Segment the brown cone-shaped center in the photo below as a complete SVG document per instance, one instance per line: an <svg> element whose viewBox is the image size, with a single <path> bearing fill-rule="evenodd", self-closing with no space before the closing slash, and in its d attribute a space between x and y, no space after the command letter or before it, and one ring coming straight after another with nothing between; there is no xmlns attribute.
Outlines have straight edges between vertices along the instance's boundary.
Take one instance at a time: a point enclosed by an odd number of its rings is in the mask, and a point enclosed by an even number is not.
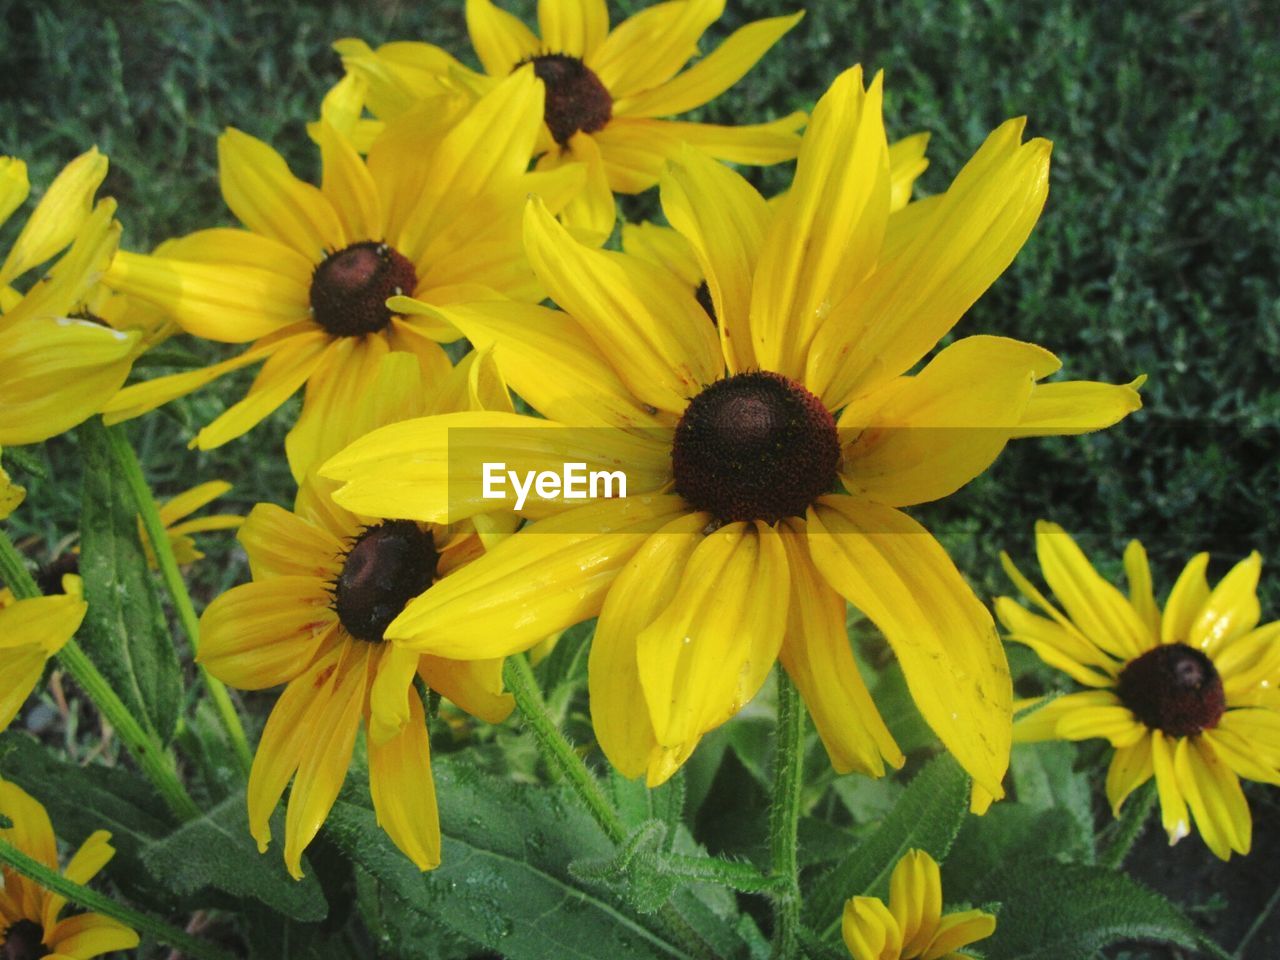
<svg viewBox="0 0 1280 960"><path fill-rule="evenodd" d="M28 919L23 919L9 927L3 934L3 945L0 949L0 956L5 960L35 960L48 956L51 952L42 942L43 928L38 924Z"/></svg>
<svg viewBox="0 0 1280 960"><path fill-rule="evenodd" d="M676 491L696 509L710 511L719 521L760 520L772 523L786 516L802 516L811 502L834 487L840 453L835 420L819 399L793 380L771 372L740 373L710 385L691 401L676 428L672 457Z"/></svg>
<svg viewBox="0 0 1280 960"><path fill-rule="evenodd" d="M367 529L358 537L346 556L334 590L334 607L343 626L355 638L370 642L383 642L386 627L401 613L409 601L423 593L433 582L439 557L431 534L422 530L415 522L399 520L386 522Z"/></svg>
<svg viewBox="0 0 1280 960"><path fill-rule="evenodd" d="M1202 652L1184 644L1176 643L1157 647L1127 664L1119 676L1117 693L1124 704L1147 727L1178 737L1190 736L1217 726L1226 708L1225 694L1221 679L1211 660Z"/></svg>
<svg viewBox="0 0 1280 960"><path fill-rule="evenodd" d="M413 294L417 284L416 270L408 259L384 243L368 241L354 244L331 254L315 268L311 282L310 299L314 320L331 335L340 337L361 336L379 331L387 326L392 315L384 303L389 297L399 294Z"/></svg>
<svg viewBox="0 0 1280 960"><path fill-rule="evenodd" d="M557 143L563 146L579 131L591 133L601 129L611 120L613 100L609 92L594 72L578 58L562 54L547 54L523 61L518 66L532 61L536 75L545 85L544 119Z"/></svg>

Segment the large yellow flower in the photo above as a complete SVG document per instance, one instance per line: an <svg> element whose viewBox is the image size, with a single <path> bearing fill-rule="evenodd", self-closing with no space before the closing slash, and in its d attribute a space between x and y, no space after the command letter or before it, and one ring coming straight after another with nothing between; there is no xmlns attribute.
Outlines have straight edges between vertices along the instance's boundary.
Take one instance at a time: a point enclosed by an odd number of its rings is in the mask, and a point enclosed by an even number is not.
<svg viewBox="0 0 1280 960"><path fill-rule="evenodd" d="M538 0L539 35L488 0L466 0L466 18L471 39L485 73L477 75L440 48L428 44L398 42L373 50L361 41L345 40L336 44L348 70L365 84L369 107L382 119L390 119L417 101L457 86L482 92L528 61L547 86L542 134L536 146L539 170L578 160L588 168L586 191L566 209L566 221L599 239L611 233L616 215L613 193L637 194L655 186L667 160L688 142L721 159L744 164L772 164L795 157L805 116L798 112L766 124L726 126L666 119L706 104L738 82L773 45L801 19L801 13L755 21L734 32L719 47L686 70L681 70L698 51L699 38L723 13L724 0L678 0L650 6L611 29L605 0Z"/></svg>
<svg viewBox="0 0 1280 960"><path fill-rule="evenodd" d="M92 296L121 236L113 199L94 201L94 195L107 172L107 159L93 149L70 162L47 189L0 265L0 444L30 444L64 432L99 410L125 379L138 349L139 332L118 330L79 316L79 308ZM0 224L4 223L28 197L29 185L25 162L11 157L0 157ZM12 285L19 279L65 252L22 293Z"/></svg>
<svg viewBox="0 0 1280 960"><path fill-rule="evenodd" d="M969 955L958 949L992 935L996 925L996 917L978 909L943 915L943 896L939 866L927 852L913 849L908 851L896 865L890 879L889 904L877 898L862 896L852 898L845 903L842 924L843 939L854 960L970 960Z"/></svg>
<svg viewBox="0 0 1280 960"><path fill-rule="evenodd" d="M469 525L464 529L402 521L379 522L343 510L329 500L330 483L313 479L302 484L293 513L268 503L255 506L238 535L249 556L254 581L231 589L211 603L202 617L199 660L219 679L244 690L286 685L266 724L247 785L250 829L264 852L270 840L269 819L290 780L294 782L287 806L284 860L291 874L301 876L301 854L321 827L342 785L362 722L368 731L369 782L379 822L402 851L422 870L439 865L441 844L429 755L429 741L422 703L412 684L415 677L471 714L496 723L507 717L514 703L502 690L502 659L458 661L413 653L383 642L383 629L411 598L448 579L483 551L481 539ZM418 365L408 356L387 356L375 374L366 403L328 424L338 444L400 417L438 410L456 410L506 397L488 357L472 352L428 402Z"/></svg>
<svg viewBox="0 0 1280 960"><path fill-rule="evenodd" d="M82 960L138 946L138 933L114 919L95 913L84 913L58 919L67 902L65 898L43 888L6 866L0 891L0 954L7 958L48 957L52 960ZM0 781L0 814L12 821L12 826L0 830L0 837L51 870L59 870L57 842L49 817L41 804L16 785ZM76 884L86 884L115 856L109 832L100 830L90 835L68 862L62 876Z"/></svg>
<svg viewBox="0 0 1280 960"><path fill-rule="evenodd" d="M1165 828L1172 844L1189 834L1192 816L1207 846L1222 859L1250 850L1251 818L1238 778L1280 783L1280 620L1259 627L1260 611L1256 590L1262 561L1256 552L1234 566L1211 590L1205 577L1208 553L1197 554L1184 568L1161 610L1154 598L1151 574L1143 546L1132 540L1123 557L1130 590L1128 598L1099 575L1071 537L1055 524L1040 522L1036 528L1036 547L1042 574L1063 609L1056 608L1003 556L1006 569L1023 595L1048 616L1033 614L1008 597L998 598L995 610L1011 639L1029 646L1046 662L1089 689L1055 698L1014 725L1016 741L1104 738L1115 748L1106 783L1107 796L1117 817L1127 796L1154 776Z"/></svg>
<svg viewBox="0 0 1280 960"><path fill-rule="evenodd" d="M1039 346L990 336L960 338L909 374L1013 259L1037 219L1046 195L1050 147L1044 140L1021 143L1022 121L1009 121L991 135L946 193L890 214L891 181L878 78L865 90L860 68L842 74L820 101L805 136L792 189L772 208L741 176L693 148L687 149L661 182L664 212L697 253L719 323L711 323L687 283L646 261L578 243L535 199L526 212L526 244L531 263L564 313L537 307L481 303L430 309L477 344L492 345L512 388L550 421L473 413L414 421L375 432L329 462L325 474L349 482L336 498L350 509L381 516L452 522L499 505L482 495L479 459L502 460L512 469L561 471L566 461L625 466L631 496L567 509L564 501L531 495L525 513L556 515L532 525L408 606L386 634L407 649L452 658L508 655L563 627L599 614L589 665L593 719L603 750L624 774L662 782L700 740L755 694L778 658L800 688L837 769L876 773L903 760L860 678L845 630L845 599L876 623L896 651L916 702L942 741L986 790L998 797L1011 743L1011 690L1007 664L992 620L936 539L898 508L947 496L983 471L1012 437L1096 430L1140 406L1133 389L1103 384L1041 383L1060 363Z"/></svg>
<svg viewBox="0 0 1280 960"><path fill-rule="evenodd" d="M279 154L255 138L231 128L218 140L223 199L247 229L210 228L164 245L154 257L120 252L106 280L116 289L159 305L189 333L216 341L254 344L236 357L203 369L136 384L121 391L106 408L105 419L112 423L136 416L244 366L265 362L247 396L199 432L193 445L209 450L243 434L306 384L303 411L286 444L295 478L306 476L328 425L366 391L384 354L395 351L416 355L429 385L449 373L449 360L435 340L457 340L458 333L425 319L394 314L384 306L388 296L402 292L434 304L505 295L534 302L543 297L520 248L519 202L530 190L549 191L553 203L563 203L581 187L581 168L566 168L551 175L526 173L528 154L537 135L542 89L530 69L514 73L462 116L414 111L386 129L365 160L325 122L316 126L324 172L319 189L294 177Z"/></svg>
<svg viewBox="0 0 1280 960"><path fill-rule="evenodd" d="M19 600L14 599L8 589L0 590L0 730L6 729L42 677L47 660L58 653L78 630L87 610L82 594L78 577L70 576L63 581L67 592L56 595Z"/></svg>

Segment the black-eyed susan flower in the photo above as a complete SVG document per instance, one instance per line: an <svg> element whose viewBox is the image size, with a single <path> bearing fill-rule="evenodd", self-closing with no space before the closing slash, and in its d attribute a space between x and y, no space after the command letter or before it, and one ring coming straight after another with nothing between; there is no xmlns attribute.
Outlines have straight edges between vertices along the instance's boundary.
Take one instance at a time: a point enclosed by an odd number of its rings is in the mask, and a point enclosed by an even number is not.
<svg viewBox="0 0 1280 960"><path fill-rule="evenodd" d="M992 935L997 919L990 913L974 910L945 914L939 866L927 852L914 849L908 851L896 865L891 876L888 904L876 897L857 896L845 902L842 923L843 939L854 960L970 960L969 955L960 949Z"/></svg>
<svg viewBox="0 0 1280 960"><path fill-rule="evenodd" d="M390 119L417 102L458 86L478 92L488 89L522 64L531 63L548 91L540 113L546 121L535 149L539 169L550 169L567 162L581 162L587 169L586 190L565 209L566 222L600 239L609 235L616 219L613 193L636 194L655 186L667 160L688 142L718 158L744 164L771 164L794 158L805 116L798 112L766 124L727 126L667 119L705 105L738 82L801 17L801 13L755 21L734 32L721 45L686 69L681 69L697 54L700 37L723 14L724 0L679 0L647 7L611 29L605 0L538 0L538 33L488 0L466 0L466 18L471 40L484 72L477 75L440 48L428 44L398 42L373 50L356 39L337 43L347 69L364 80L370 108L382 119Z"/></svg>
<svg viewBox="0 0 1280 960"><path fill-rule="evenodd" d="M960 338L910 373L1014 258L1036 221L1046 196L1050 146L1043 139L1022 143L1023 120L996 129L945 193L891 214L891 177L878 76L867 90L858 67L841 75L819 102L801 148L793 188L772 208L740 175L690 147L661 182L664 211L695 252L719 322L709 324L688 283L641 259L580 244L535 199L526 210L526 244L531 263L562 311L477 303L437 310L397 300L400 309L427 309L494 351L513 389L552 422L597 430L551 429L547 421L440 417L402 423L367 436L328 463L324 473L347 482L338 502L371 515L439 522L490 510L471 451L552 471L573 460L624 464L630 496L576 507L543 496L529 499L526 514L556 513L510 538L406 608L386 634L405 649L449 657L495 657L515 652L576 621L600 615L589 662L593 721L603 750L622 773L661 783L700 740L753 696L779 658L807 702L836 769L876 774L903 761L860 677L845 630L846 599L876 623L896 652L916 702L938 736L982 786L998 796L1011 742L1011 683L994 622L938 542L900 508L945 497L985 470L1012 437L1096 430L1140 406L1134 389L1103 384L1041 383L1060 363L1039 346L991 336Z"/></svg>
<svg viewBox="0 0 1280 960"><path fill-rule="evenodd" d="M75 159L62 170L43 195L0 264L0 445L33 443L64 432L98 411L122 384L139 349L140 335L82 318L78 309L92 295L118 244L121 226L114 219L116 204L112 199L93 200L107 170L108 160L94 149ZM11 157L0 157L0 225L28 198L29 184L25 162ZM44 264L42 275L23 290L13 285Z"/></svg>
<svg viewBox="0 0 1280 960"><path fill-rule="evenodd" d="M417 356L428 385L447 375L450 361L436 340L456 340L459 334L423 318L397 315L385 307L388 297L402 292L434 304L507 296L535 302L544 295L522 255L518 202L531 190L546 190L561 204L580 187L580 170L571 166L550 174L526 173L528 154L537 136L543 91L530 70L518 71L479 100L461 119L411 116L385 130L365 160L325 122L316 126L324 174L319 188L293 177L282 157L265 143L232 128L218 140L222 197L245 229L213 228L167 243L152 256L120 252L106 279L115 289L158 305L190 334L227 343L253 343L237 356L206 368L130 385L105 408L110 424L136 416L247 365L264 364L247 395L199 432L192 445L209 450L243 434L306 384L302 413L287 442L289 461L297 479L306 476L331 421L365 393L383 356L392 350Z"/></svg>
<svg viewBox="0 0 1280 960"><path fill-rule="evenodd" d="M34 960L43 956L55 960L83 960L138 946L138 933L118 921L98 913L81 913L58 919L67 904L65 897L47 890L6 866L0 891L0 954L9 960ZM41 804L16 785L0 780L0 814L12 822L12 826L0 830L0 837L50 870L59 871L57 842L49 817ZM99 830L90 835L61 871L65 878L80 885L89 882L114 856L110 832Z"/></svg>
<svg viewBox="0 0 1280 960"><path fill-rule="evenodd" d="M285 684L263 731L247 785L250 830L264 852L271 840L269 819L290 780L293 784L287 806L284 857L289 872L300 877L302 852L320 829L343 783L361 726L367 730L369 781L377 819L398 847L423 871L440 863L440 838L423 704L413 685L415 677L474 716L499 723L514 706L502 689L502 659L460 661L417 654L384 642L384 629L410 599L434 588L484 551L476 529L371 519L345 511L329 500L330 483L311 479L302 485L293 512L265 503L254 508L240 532L254 579L216 598L202 615L200 660L214 676L237 688L258 690ZM439 409L465 409L492 391L496 373L484 354L471 353L429 400L417 362L409 356L388 356L371 382L366 402L329 425L337 444L399 417Z"/></svg>
<svg viewBox="0 0 1280 960"><path fill-rule="evenodd" d="M78 630L87 610L78 577L70 575L62 579L58 595L16 600L8 589L0 590L0 730L6 729L39 681L49 658L57 654Z"/></svg>
<svg viewBox="0 0 1280 960"><path fill-rule="evenodd" d="M1004 556L1005 568L1022 594L1047 616L1032 613L1007 596L997 599L996 612L1011 639L1031 647L1043 660L1088 689L1052 699L1014 725L1016 741L1107 739L1115 749L1106 781L1107 796L1116 816L1134 789L1155 777L1164 826L1172 845L1190 832L1192 818L1207 846L1221 859L1250 851L1251 819L1239 778L1280 785L1280 621L1259 626L1261 613L1256 591L1262 560L1256 552L1235 565L1211 590L1206 578L1208 553L1195 555L1180 574L1162 609L1156 603L1146 554L1139 541L1130 542L1123 557L1130 590L1127 597L1099 575L1069 534L1055 524L1039 522L1035 531L1040 570L1062 609L1054 605Z"/></svg>

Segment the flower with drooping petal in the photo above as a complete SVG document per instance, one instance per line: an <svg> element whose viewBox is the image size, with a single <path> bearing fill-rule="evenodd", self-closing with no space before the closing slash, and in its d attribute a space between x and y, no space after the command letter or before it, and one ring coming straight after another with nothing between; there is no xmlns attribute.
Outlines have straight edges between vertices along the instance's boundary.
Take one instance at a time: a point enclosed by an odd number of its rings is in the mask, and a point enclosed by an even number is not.
<svg viewBox="0 0 1280 960"><path fill-rule="evenodd" d="M44 888L7 866L2 868L3 883L0 887L0 955L10 959L48 957L52 960L83 960L136 947L140 939L135 931L116 920L98 913L82 913L58 919L67 904L66 898ZM0 780L0 814L12 822L12 827L0 829L0 837L50 870L59 871L57 840L45 808L17 785ZM114 856L110 833L100 829L89 836L60 872L68 880L81 885L90 881Z"/></svg>
<svg viewBox="0 0 1280 960"><path fill-rule="evenodd" d="M139 332L118 330L82 317L78 312L87 298L92 297L120 239L120 224L114 220L115 200L93 198L107 171L108 159L93 149L68 163L45 192L0 264L0 444L14 445L38 442L66 431L100 410L125 379L139 348ZM25 162L11 157L0 157L0 225L28 198L29 184ZM21 292L12 284L49 262L38 279Z"/></svg>
<svg viewBox="0 0 1280 960"><path fill-rule="evenodd" d="M498 723L512 711L512 699L502 691L502 658L460 661L417 654L384 642L383 631L407 600L448 579L483 552L483 535L469 525L464 529L396 520L381 522L346 511L329 500L330 482L312 478L302 484L293 512L268 503L255 506L240 532L254 579L217 597L202 615L199 660L215 676L234 687L256 690L285 685L268 719L249 775L248 798L250 830L264 852L271 838L269 820L288 784L293 782L286 813L284 862L293 877L302 876L301 854L320 829L344 781L360 728L367 729L369 780L378 821L405 854L423 871L439 865L441 844L423 704L413 685L415 677L472 715ZM510 403L488 354L471 352L429 397L417 362L409 355L387 355L375 372L363 402L331 421L326 443L340 445L379 425L425 412Z"/></svg>
<svg viewBox="0 0 1280 960"><path fill-rule="evenodd" d="M856 896L845 903L842 922L843 939L854 960L970 960L969 954L958 951L963 947L991 936L996 926L996 918L991 914L976 909L944 915L941 880L939 866L927 852L914 849L908 851L896 865L891 876L888 904L876 897Z"/></svg>
<svg viewBox="0 0 1280 960"><path fill-rule="evenodd" d="M1188 562L1161 608L1156 603L1146 552L1138 541L1130 541L1123 558L1130 592L1127 597L1099 575L1072 537L1056 524L1041 521L1036 527L1036 546L1041 572L1060 605L1056 607L1003 555L1006 570L1022 594L1046 615L1032 613L1007 596L996 600L996 613L1012 640L1023 644L1088 690L1055 697L1014 724L1015 741L1107 739L1115 749L1106 781L1107 796L1116 817L1133 790L1155 777L1164 827L1172 845L1190 833L1192 818L1207 846L1222 860L1251 849L1251 818L1239 778L1280 785L1280 620L1260 625L1261 612L1256 592L1262 561L1257 552L1240 561L1212 589L1205 577L1209 555L1201 552Z"/></svg>
<svg viewBox="0 0 1280 960"><path fill-rule="evenodd" d="M315 126L324 171L320 188L293 177L282 157L263 142L232 128L218 140L223 198L245 228L210 228L165 244L152 256L120 252L106 279L113 288L158 305L189 333L220 342L253 344L237 356L205 368L134 384L121 391L105 409L109 424L137 416L245 366L264 364L246 396L198 433L193 445L208 450L243 435L306 384L302 412L285 445L295 479L307 476L330 422L367 390L384 354L395 350L417 356L428 384L447 376L450 362L437 341L456 341L458 333L424 318L400 316L386 308L386 299L401 292L438 305L484 297L538 301L544 294L526 263L520 240L519 202L530 190L547 191L553 204L566 202L581 186L581 169L572 166L548 174L526 173L528 154L537 135L543 91L530 70L516 71L461 115L411 114L388 126L365 158L325 122Z"/></svg>
<svg viewBox="0 0 1280 960"><path fill-rule="evenodd" d="M390 119L424 97L438 97L455 87L483 92L522 64L531 62L548 92L540 113L546 121L535 149L539 169L550 169L567 162L581 162L588 170L585 192L566 207L565 222L601 240L611 234L615 219L614 193L636 194L655 186L665 164L687 142L718 158L742 164L770 165L795 157L805 116L801 111L765 124L730 126L665 119L705 105L735 84L802 18L802 13L764 19L742 26L712 52L682 70L698 52L699 38L723 13L724 0L677 0L647 7L611 29L605 0L538 0L539 35L489 0L466 0L468 33L485 72L476 74L438 47L423 43L396 42L373 50L357 39L336 44L350 73L358 77L369 107L379 118Z"/></svg>
<svg viewBox="0 0 1280 960"><path fill-rule="evenodd" d="M593 724L605 753L622 773L661 783L683 763L702 736L727 720L756 693L778 659L800 689L837 770L876 774L903 761L862 680L845 629L846 599L877 624L896 653L915 701L941 740L981 786L998 796L1010 749L1012 692L1006 659L992 619L940 544L900 508L941 499L984 472L1011 438L1090 431L1110 425L1141 405L1133 388L1099 383L1041 382L1061 366L1043 347L989 335L959 338L912 372L1013 259L1037 220L1046 195L1050 147L1043 139L1022 143L1022 120L1009 121L993 132L945 193L893 212L889 153L881 116L882 79L866 87L858 67L842 74L819 102L802 144L794 184L772 208L739 174L690 147L672 164L660 187L665 214L695 252L719 321L710 324L687 282L639 258L589 247L571 236L535 198L526 211L526 245L532 265L563 312L540 307L477 303L432 309L401 297L397 308L428 311L494 352L513 390L546 418L453 415L406 422L365 436L321 469L347 484L335 497L350 509L378 516L455 522L498 505L482 496L480 468L464 455L485 446L511 468L558 471L568 462L622 465L630 496L576 505L535 492L523 512L540 519L407 607L386 634L405 649L451 658L509 655L566 626L599 615L589 663Z"/></svg>

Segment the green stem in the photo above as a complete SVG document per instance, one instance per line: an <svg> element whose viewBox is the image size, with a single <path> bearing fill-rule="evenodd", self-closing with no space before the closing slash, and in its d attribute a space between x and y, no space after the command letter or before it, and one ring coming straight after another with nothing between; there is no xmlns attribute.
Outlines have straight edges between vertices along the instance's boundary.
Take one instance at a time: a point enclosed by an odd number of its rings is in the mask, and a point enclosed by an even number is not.
<svg viewBox="0 0 1280 960"><path fill-rule="evenodd" d="M785 880L762 872L753 864L706 856L696 856L668 853L662 859L664 871L694 882L710 883L725 886L746 893L770 893L785 888Z"/></svg>
<svg viewBox="0 0 1280 960"><path fill-rule="evenodd" d="M1099 859L1101 865L1111 869L1120 869L1146 824L1157 797L1154 781L1149 781L1127 800L1115 829L1114 835L1103 851Z"/></svg>
<svg viewBox="0 0 1280 960"><path fill-rule="evenodd" d="M91 911L108 916L157 941L182 952L195 960L233 960L232 954L204 941L199 940L171 925L122 905L111 899L72 881L34 859L5 840L0 839L0 861L47 890L64 897L70 902Z"/></svg>
<svg viewBox="0 0 1280 960"><path fill-rule="evenodd" d="M197 818L201 813L179 780L171 758L162 745L142 727L105 678L75 640L71 638L57 654L60 663L89 697L129 750L175 815L184 820ZM17 599L29 599L41 596L40 591L6 532L0 528L0 573Z"/></svg>
<svg viewBox="0 0 1280 960"><path fill-rule="evenodd" d="M627 838L627 831L624 823L607 798L599 783L574 748L562 734L547 708L531 666L522 654L507 657L504 670L504 681L519 708L523 719L533 733L544 761L564 777L597 823L615 845L621 845ZM692 956L713 960L717 955L672 902L668 902L659 910L658 915L670 935Z"/></svg>
<svg viewBox="0 0 1280 960"><path fill-rule="evenodd" d="M114 458L134 497L135 504L167 588L193 653L198 652L199 636L199 621L151 490L145 479L139 462L121 426L106 430ZM244 772L248 773L252 763L252 753L239 716L223 683L209 674L203 665L198 665L200 674Z"/></svg>
<svg viewBox="0 0 1280 960"><path fill-rule="evenodd" d="M777 727L774 756L774 782L770 815L770 844L773 876L778 884L774 893L775 925L773 952L774 960L791 960L799 955L800 915L800 899L798 859L798 829L802 790L804 715L798 692L783 670L777 672Z"/></svg>

